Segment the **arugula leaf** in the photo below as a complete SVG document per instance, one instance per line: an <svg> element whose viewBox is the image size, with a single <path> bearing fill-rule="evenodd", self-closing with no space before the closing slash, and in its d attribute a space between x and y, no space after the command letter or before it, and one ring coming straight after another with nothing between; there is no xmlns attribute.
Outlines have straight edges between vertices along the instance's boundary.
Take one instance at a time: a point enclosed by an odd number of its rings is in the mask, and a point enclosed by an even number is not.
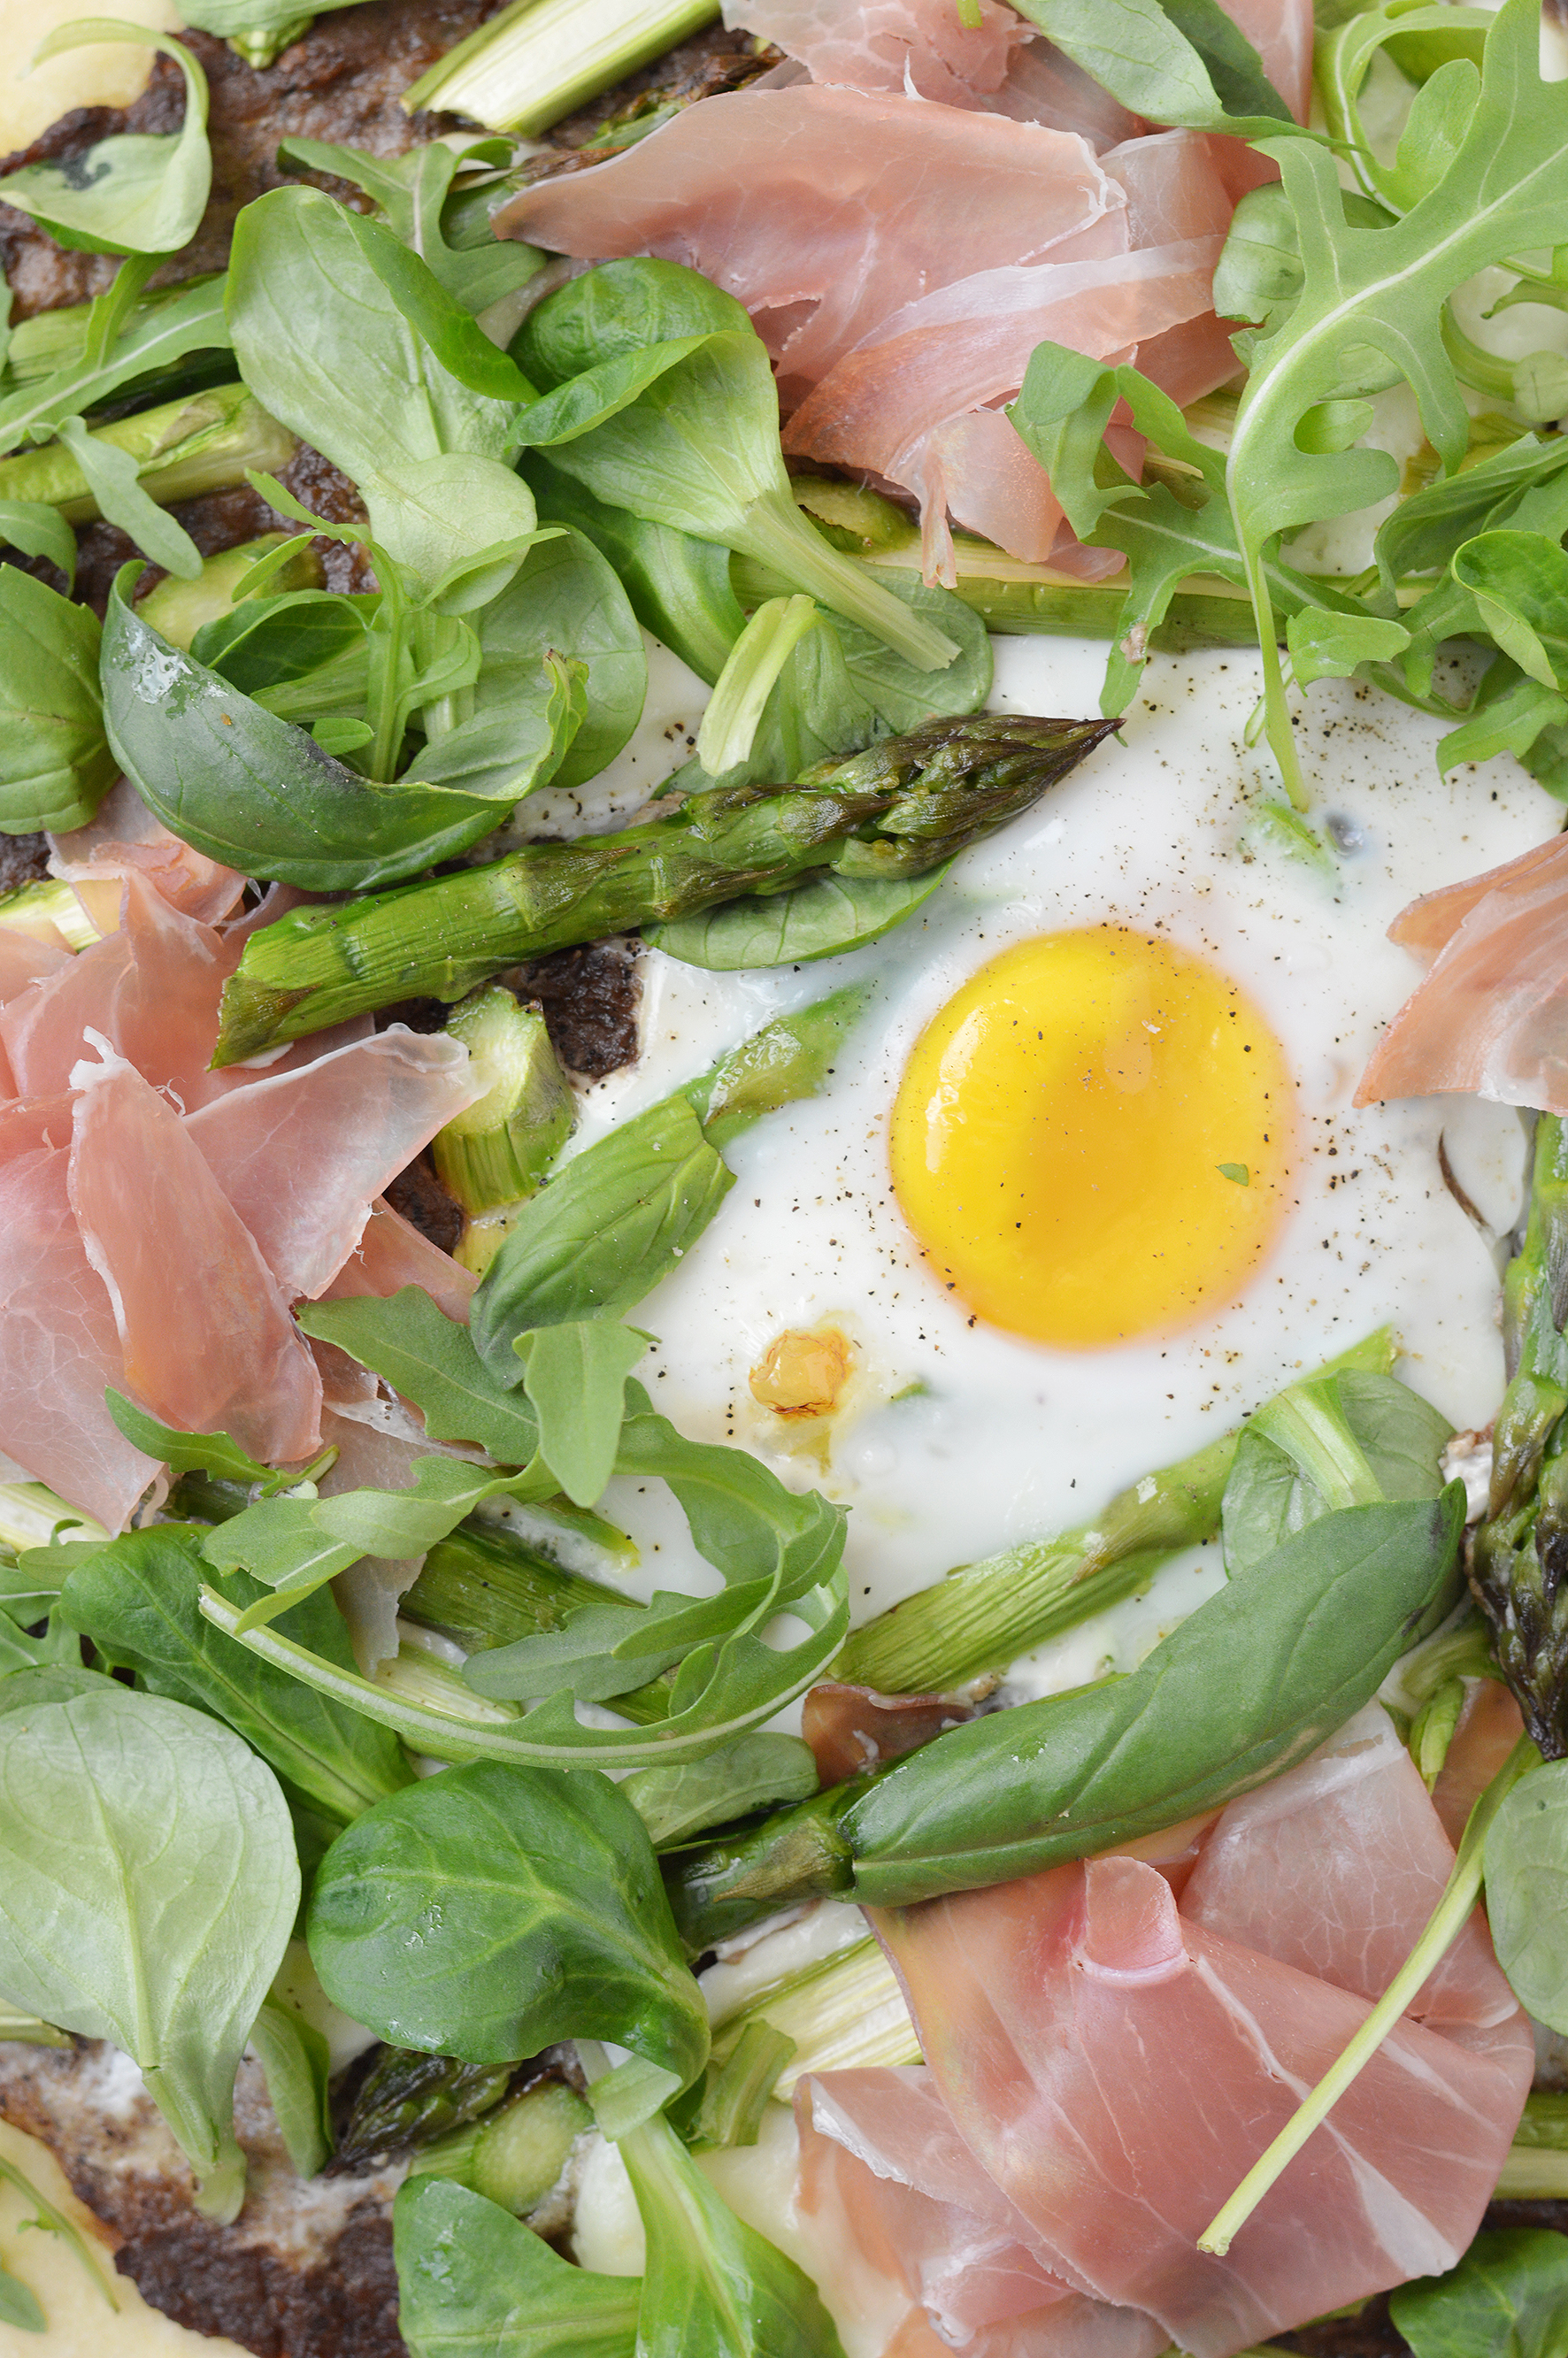
<svg viewBox="0 0 1568 2358"><path fill-rule="evenodd" d="M576 1505L588 1507L600 1497L613 1471L623 1417L626 1379L646 1352L652 1337L610 1318L559 1323L519 1335L513 1347L523 1364L524 1389L538 1418L540 1455L559 1487Z"/></svg>
<svg viewBox="0 0 1568 2358"><path fill-rule="evenodd" d="M87 824L114 779L116 764L106 742L98 678L100 629L92 609L73 603L19 568L9 565L0 568L0 834L25 834L45 829L66 831Z"/></svg>
<svg viewBox="0 0 1568 2358"><path fill-rule="evenodd" d="M1262 141L1260 150L1277 161L1300 238L1303 288L1286 319L1257 342L1226 466L1229 504L1258 625L1263 663L1268 736L1297 807L1304 797L1276 647L1275 603L1266 562L1279 534L1372 503L1397 487L1398 467L1384 452L1314 448L1313 422L1326 407L1407 380L1414 390L1427 436L1452 475L1468 447L1469 417L1444 339L1444 308L1452 291L1484 266L1555 242L1568 197L1568 90L1541 81L1534 0L1506 0L1487 34L1480 94L1461 145L1441 178L1400 219L1375 230L1346 223L1333 157L1308 140Z"/></svg>
<svg viewBox="0 0 1568 2358"><path fill-rule="evenodd" d="M1162 124L1258 136L1294 127L1289 107L1267 79L1258 53L1214 0L1019 0L1020 12L1132 113Z"/></svg>
<svg viewBox="0 0 1568 2358"><path fill-rule="evenodd" d="M84 156L64 164L35 164L0 179L0 198L35 219L61 246L102 254L170 255L189 243L201 221L210 190L211 166L207 136L208 87L202 69L182 43L140 25L114 18L78 18L59 26L38 43L32 65L88 44L118 43L147 48L176 59L185 81L185 112L182 128L173 135L117 134L94 144Z"/></svg>
<svg viewBox="0 0 1568 2358"><path fill-rule="evenodd" d="M73 585L78 554L74 532L56 507L42 501L0 500L0 540L27 556L48 557L66 578L68 595Z"/></svg>
<svg viewBox="0 0 1568 2358"><path fill-rule="evenodd" d="M598 1315L613 1316L639 1303L697 1242L735 1180L678 1092L621 1126L579 1155L527 1204L499 1249L472 1299L469 1326L475 1347L497 1382L519 1383L523 1370L513 1351L514 1339L528 1329Z"/></svg>
<svg viewBox="0 0 1568 2358"><path fill-rule="evenodd" d="M112 1386L105 1390L105 1401L111 1417L122 1433L146 1455L168 1464L173 1472L204 1470L219 1477L246 1484L259 1483L276 1488L311 1476L305 1475L284 1473L254 1459L227 1433L190 1433L164 1424Z"/></svg>
<svg viewBox="0 0 1568 2358"><path fill-rule="evenodd" d="M202 1617L200 1605L207 1531L199 1525L160 1524L80 1552L62 1592L61 1617L115 1662L132 1668L146 1690L211 1714L235 1730L288 1784L332 1818L344 1822L410 1781L412 1772L392 1736L235 1648ZM282 1622L287 1635L344 1669L354 1667L347 1629L331 1597L318 1594L295 1606ZM265 1595L261 1586L236 1572L222 1584L226 1599L243 1611Z"/></svg>
<svg viewBox="0 0 1568 2358"><path fill-rule="evenodd" d="M670 1847L711 1826L731 1823L762 1810L806 1800L818 1790L818 1772L811 1749L797 1737L759 1731L700 1761L640 1768L622 1779L619 1790L639 1812L657 1850Z"/></svg>
<svg viewBox="0 0 1568 2358"><path fill-rule="evenodd" d="M538 1700L565 1690L581 1701L608 1702L647 1684L697 1646L721 1637L771 1599L772 1584L764 1580L728 1588L716 1596L696 1598L680 1592L656 1591L646 1606L635 1603L593 1604L575 1610L555 1629L486 1649L468 1659L463 1674L471 1690L495 1700Z"/></svg>
<svg viewBox="0 0 1568 2358"><path fill-rule="evenodd" d="M498 1381L479 1356L469 1327L446 1317L423 1288L407 1285L387 1300L368 1296L331 1303L302 1303L296 1316L306 1335L330 1343L381 1376L393 1389L422 1411L427 1433L434 1439L471 1443L504 1465L528 1466L538 1453L538 1425L531 1405L517 1389L521 1372L513 1365Z"/></svg>
<svg viewBox="0 0 1568 2358"><path fill-rule="evenodd" d="M551 1768L482 1763L429 1778L375 1807L340 1836L319 1873L308 1915L308 1943L317 1972L332 2000L391 2042L476 2063L504 2062L568 2036L608 2037L689 2084L702 2069L709 2047L706 2007L684 1958L648 1836L636 1812L607 1779Z"/></svg>
<svg viewBox="0 0 1568 2358"><path fill-rule="evenodd" d="M1457 2266L1445 2276L1401 2285L1390 2297L1390 2317L1418 2358L1555 2358L1568 2338L1568 2237L1545 2228L1515 2228L1480 2232Z"/></svg>
<svg viewBox="0 0 1568 2358"><path fill-rule="evenodd" d="M1319 80L1329 132L1339 142L1368 194L1398 211L1407 211L1441 179L1463 139L1479 91L1479 68L1491 12L1466 6L1397 5L1370 8L1340 27L1322 46ZM1421 82L1391 167L1379 161L1364 124L1357 102L1379 51L1385 49L1406 69L1415 68ZM1419 66L1411 49L1420 44Z"/></svg>
<svg viewBox="0 0 1568 2358"><path fill-rule="evenodd" d="M367 1555L398 1560L418 1555L447 1535L482 1500L505 1492L523 1497L548 1496L556 1485L548 1474L500 1475L453 1457L432 1455L415 1460L411 1485L400 1490L360 1488L325 1498L287 1497L258 1500L207 1535L201 1550L206 1562L221 1570L243 1569L274 1595L249 1602L241 1617L242 1630L260 1625Z"/></svg>
<svg viewBox="0 0 1568 2358"><path fill-rule="evenodd" d="M268 2093L291 2162L299 2177L308 2180L320 2173L332 2150L330 2095L330 2050L325 2037L293 2008L270 1995L264 2002L252 2028L250 2043L261 2062Z"/></svg>
<svg viewBox="0 0 1568 2358"><path fill-rule="evenodd" d="M637 2358L844 2358L837 2330L809 2277L730 2210L665 2120L661 2117L644 2123L619 2141L646 2233L647 2254L639 2315Z"/></svg>
<svg viewBox="0 0 1568 2358"><path fill-rule="evenodd" d="M1348 677L1363 664L1390 661L1410 647L1412 633L1400 622L1371 616L1359 616L1311 609L1290 617L1285 630L1296 685L1304 687L1324 677Z"/></svg>
<svg viewBox="0 0 1568 2358"><path fill-rule="evenodd" d="M81 1650L74 1635L53 1611L49 1615L45 1636L37 1639L9 1613L0 1611L0 1674L8 1674L47 1665L58 1665L73 1671L81 1668Z"/></svg>
<svg viewBox="0 0 1568 2358"><path fill-rule="evenodd" d="M81 2036L109 2039L131 2056L200 2182L197 2202L210 2217L232 2221L244 2198L244 2162L232 2128L233 2077L254 2021L282 1959L298 1903L299 1879L288 1812L273 1774L235 1736L200 1713L105 1682L102 1689L0 1719L0 1982L14 2002Z"/></svg>
<svg viewBox="0 0 1568 2358"><path fill-rule="evenodd" d="M643 929L643 939L671 957L708 970L725 971L806 963L844 954L875 941L916 913L934 895L952 871L951 863L907 880L833 876L779 895L741 899Z"/></svg>
<svg viewBox="0 0 1568 2358"><path fill-rule="evenodd" d="M408 2181L398 2192L393 2215L399 2295L398 2325L414 2358L634 2358L640 2288L638 2280L596 2274L567 2263L524 2224L475 2191L440 2178L421 2177Z"/></svg>
<svg viewBox="0 0 1568 2358"><path fill-rule="evenodd" d="M790 1605L834 1576L843 1550L847 1512L815 1491L791 1492L762 1461L741 1448L691 1441L652 1408L645 1390L633 1380L628 1384L628 1413L616 1462L619 1475L666 1481L683 1509L698 1552L730 1581L777 1580L777 1605Z"/></svg>

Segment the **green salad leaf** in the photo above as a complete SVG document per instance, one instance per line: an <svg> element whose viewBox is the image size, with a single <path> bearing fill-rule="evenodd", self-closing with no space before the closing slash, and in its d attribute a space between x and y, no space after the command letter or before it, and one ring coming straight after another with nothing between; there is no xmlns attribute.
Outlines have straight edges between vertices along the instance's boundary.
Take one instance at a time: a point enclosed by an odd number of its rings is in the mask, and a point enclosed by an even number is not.
<svg viewBox="0 0 1568 2358"><path fill-rule="evenodd" d="M232 2220L244 2196L244 2159L232 2133L233 2076L263 2000L281 1962L298 1903L299 1876L289 1814L272 1772L224 1726L184 1705L105 1682L92 1692L0 1716L0 1983L14 2002L81 2036L109 2039L133 2058L200 2181L198 2203L212 2218Z"/></svg>
<svg viewBox="0 0 1568 2358"><path fill-rule="evenodd" d="M394 2208L395 2254L398 2275L400 2330L414 2358L633 2358L641 2288L639 2279L604 2276L570 2265L520 2221L470 2189L437 2177L420 2177L402 2187Z"/></svg>
<svg viewBox="0 0 1568 2358"><path fill-rule="evenodd" d="M491 231L484 185L478 189L481 210L477 221L460 220L471 204L452 192L455 177L488 167L498 183L493 168L509 165L514 153L511 141L481 134L460 147L441 139L416 146L399 157L376 157L363 150L302 138L282 141L277 155L284 168L327 173L355 184L376 202L391 232L423 258L441 284L470 314L481 312L525 284L543 266L544 255L520 240L497 240Z"/></svg>
<svg viewBox="0 0 1568 2358"><path fill-rule="evenodd" d="M677 1939L652 1847L639 1816L605 1777L488 1762L440 1773L377 1805L338 1838L318 1875L308 1920L311 1960L333 2001L394 2043L475 2063L505 2062L568 2037L607 2037L689 2084L702 2069L709 2047L706 2009Z"/></svg>
<svg viewBox="0 0 1568 2358"><path fill-rule="evenodd" d="M0 834L69 830L87 824L114 780L116 763L106 741L98 675L100 628L92 609L73 603L13 565L0 570Z"/></svg>
<svg viewBox="0 0 1568 2358"><path fill-rule="evenodd" d="M1293 127L1289 107L1267 78L1257 52L1215 0L1021 0L1021 13L1132 113L1162 124L1258 136Z"/></svg>
<svg viewBox="0 0 1568 2358"><path fill-rule="evenodd" d="M1564 1923L1568 1919L1568 1763L1555 1759L1528 1774L1509 1795L1490 1830L1486 1847L1487 1906L1496 1951L1511 1986L1530 2013L1556 2030L1568 2025L1568 1956L1563 1944Z"/></svg>
<svg viewBox="0 0 1568 2358"><path fill-rule="evenodd" d="M1406 1386L1386 1374L1353 1368L1288 1388L1257 1411L1241 1433L1224 1494L1221 1523L1227 1568L1232 1577L1250 1570L1293 1533L1343 1507L1389 1500L1433 1499L1443 1488L1438 1461L1454 1430L1439 1412Z"/></svg>
<svg viewBox="0 0 1568 2358"><path fill-rule="evenodd" d="M538 1453L538 1423L529 1402L519 1390L520 1373L514 1362L504 1368L504 1380L492 1376L475 1347L469 1327L447 1317L422 1287L406 1286L387 1300L367 1295L334 1303L300 1303L297 1315L305 1333L343 1349L420 1409L431 1439L473 1443L503 1465L528 1466Z"/></svg>
<svg viewBox="0 0 1568 2358"><path fill-rule="evenodd" d="M708 970L726 971L805 963L846 954L877 940L913 915L931 899L951 873L951 863L915 878L892 880L835 875L782 894L738 900L644 929L644 939L671 957Z"/></svg>
<svg viewBox="0 0 1568 2358"><path fill-rule="evenodd" d="M809 1747L796 1737L761 1730L699 1761L639 1768L621 1781L620 1790L640 1814L656 1849L672 1846L713 1825L734 1822L762 1810L806 1800L818 1789L818 1771Z"/></svg>
<svg viewBox="0 0 1568 2358"><path fill-rule="evenodd" d="M626 1379L648 1349L650 1336L611 1319L600 1317L541 1326L519 1335L514 1347L523 1365L523 1382L538 1420L540 1455L560 1489L578 1506L589 1506L600 1497L614 1469L623 1420Z"/></svg>
<svg viewBox="0 0 1568 2358"><path fill-rule="evenodd" d="M1417 2358L1555 2358L1568 2338L1568 2236L1544 2228L1512 2228L1480 2232L1457 2266L1444 2276L1401 2285L1390 2296L1389 2313Z"/></svg>
<svg viewBox="0 0 1568 2358"><path fill-rule="evenodd" d="M261 2062L270 2101L289 2158L300 2178L308 2180L319 2175L331 2153L333 2145L330 2101L330 2051L326 2039L292 2006L271 1996L264 2003L253 2026L250 2043Z"/></svg>
<svg viewBox="0 0 1568 2358"><path fill-rule="evenodd" d="M0 180L3 200L30 215L62 246L103 254L169 255L186 245L196 233L207 203L212 172L207 134L208 84L202 70L187 47L163 33L121 19L88 17L60 25L38 42L32 65L88 44L134 44L170 57L178 64L185 84L185 114L180 131L170 134L119 133L95 143L85 155L63 163L31 164Z"/></svg>
<svg viewBox="0 0 1568 2358"><path fill-rule="evenodd" d="M98 410L128 384L176 368L195 353L228 351L232 342L224 313L225 280L210 276L144 301L127 320L107 353L99 352L85 340L62 365L23 382L0 399L0 450L12 450L30 437L52 428L61 417Z"/></svg>

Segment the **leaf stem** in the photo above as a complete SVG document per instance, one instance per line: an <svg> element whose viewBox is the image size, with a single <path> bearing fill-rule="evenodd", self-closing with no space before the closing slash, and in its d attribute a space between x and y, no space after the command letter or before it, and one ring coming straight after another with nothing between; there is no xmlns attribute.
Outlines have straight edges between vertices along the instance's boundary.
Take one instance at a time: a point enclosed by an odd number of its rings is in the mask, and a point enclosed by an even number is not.
<svg viewBox="0 0 1568 2358"><path fill-rule="evenodd" d="M1471 1812L1449 1881L1424 1929L1395 1978L1351 2040L1198 2239L1197 2249L1218 2256L1226 2254L1238 2232L1379 2047L1464 1928L1481 1892L1486 1836L1509 1790L1540 1760L1534 1745L1522 1737Z"/></svg>

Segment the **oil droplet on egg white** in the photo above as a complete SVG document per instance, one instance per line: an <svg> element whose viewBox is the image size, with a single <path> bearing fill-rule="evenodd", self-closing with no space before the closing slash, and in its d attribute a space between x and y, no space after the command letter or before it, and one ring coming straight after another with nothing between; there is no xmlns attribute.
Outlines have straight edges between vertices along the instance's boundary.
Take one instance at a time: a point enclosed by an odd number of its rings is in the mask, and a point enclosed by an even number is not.
<svg viewBox="0 0 1568 2358"><path fill-rule="evenodd" d="M1258 816L1279 790L1266 753L1242 743L1260 683L1255 655L1226 650L1152 661L1126 726L1022 820L973 852L912 924L852 957L768 972L709 974L650 952L644 966L643 1058L587 1093L576 1150L691 1076L763 1022L855 979L875 980L873 1004L839 1052L824 1094L772 1116L726 1150L738 1181L697 1250L638 1310L638 1323L660 1339L639 1372L659 1408L697 1438L732 1439L763 1455L795 1487L817 1485L851 1508L847 1559L855 1617L868 1617L961 1563L1088 1519L1124 1485L1208 1442L1287 1381L1387 1321L1399 1330L1402 1373L1458 1426L1486 1423L1503 1387L1493 1258L1440 1177L1436 1143L1445 1131L1459 1180L1497 1226L1510 1219L1522 1170L1522 1134L1512 1112L1465 1098L1353 1109L1350 1097L1376 1037L1420 978L1414 963L1384 937L1395 914L1416 894L1506 860L1555 831L1561 810L1509 759L1439 778L1432 757L1439 726L1349 682L1314 686L1298 735L1317 820L1335 813L1343 850L1324 875L1276 850ZM940 1011L998 958L1043 936L1092 927L1120 927L1217 970L1256 1008L1296 1082L1297 1135L1277 1234L1261 1261L1182 1332L1090 1351L1053 1347L1005 1332L945 1286L898 1206L890 1179L890 1117L916 1044ZM825 1457L804 1458L750 1390L750 1375L781 1331L830 1328L854 1336L855 1388ZM1014 1681L1044 1690L1135 1660L1220 1579L1217 1550L1173 1564L1149 1592L1014 1667ZM1081 715L1097 709L1105 651L1091 642L998 640L995 709ZM642 1541L643 1585L713 1585L668 1498L618 1483L604 1506Z"/></svg>

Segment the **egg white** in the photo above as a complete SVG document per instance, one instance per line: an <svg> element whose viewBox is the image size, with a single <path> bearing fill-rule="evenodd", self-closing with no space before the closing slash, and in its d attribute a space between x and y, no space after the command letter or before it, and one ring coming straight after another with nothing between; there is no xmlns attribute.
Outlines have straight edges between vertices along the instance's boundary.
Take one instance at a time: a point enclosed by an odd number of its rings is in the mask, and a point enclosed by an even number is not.
<svg viewBox="0 0 1568 2358"><path fill-rule="evenodd" d="M1419 977L1385 929L1412 895L1514 857L1561 824L1560 807L1508 760L1437 778L1437 724L1351 683L1317 686L1299 730L1316 819L1341 849L1328 876L1284 852L1262 812L1279 793L1266 752L1242 741L1260 687L1254 655L1213 651L1150 662L1145 692L1123 730L1024 818L971 854L918 918L880 944L847 957L758 974L712 975L648 953L641 1061L587 1093L575 1151L694 1074L777 1011L798 1008L849 979L875 979L876 994L819 1098L773 1115L727 1150L738 1183L694 1254L635 1314L659 1341L640 1371L659 1407L695 1437L735 1441L851 1508L847 1560L855 1619L878 1612L959 1563L1086 1519L1124 1485L1201 1445L1284 1383L1386 1321L1398 1330L1401 1373L1461 1428L1487 1422L1503 1388L1495 1252L1444 1187L1436 1161L1440 1133L1463 1185L1498 1230L1515 1217L1524 1140L1516 1114L1467 1098L1433 1098L1354 1111L1350 1100L1371 1044ZM924 1024L967 979L1010 944L1044 931L1107 922L1157 934L1210 958L1248 990L1280 1038L1298 1084L1299 1142L1289 1210L1271 1254L1231 1305L1178 1336L1093 1352L1055 1351L987 1327L933 1274L901 1216L888 1179L887 1124L905 1057ZM1108 1662L1126 1668L1219 1578L1212 1550L1169 1568L1148 1593L1014 1670L1026 1692L1063 1686ZM782 1327L841 1326L856 1347L857 1374L830 1433L783 1422L752 1401L747 1374ZM993 709L1078 715L1096 710L1104 648L1087 642L1000 640ZM709 1585L668 1501L617 1485L605 1505L642 1540L645 1585ZM684 681L658 703L685 708Z"/></svg>

